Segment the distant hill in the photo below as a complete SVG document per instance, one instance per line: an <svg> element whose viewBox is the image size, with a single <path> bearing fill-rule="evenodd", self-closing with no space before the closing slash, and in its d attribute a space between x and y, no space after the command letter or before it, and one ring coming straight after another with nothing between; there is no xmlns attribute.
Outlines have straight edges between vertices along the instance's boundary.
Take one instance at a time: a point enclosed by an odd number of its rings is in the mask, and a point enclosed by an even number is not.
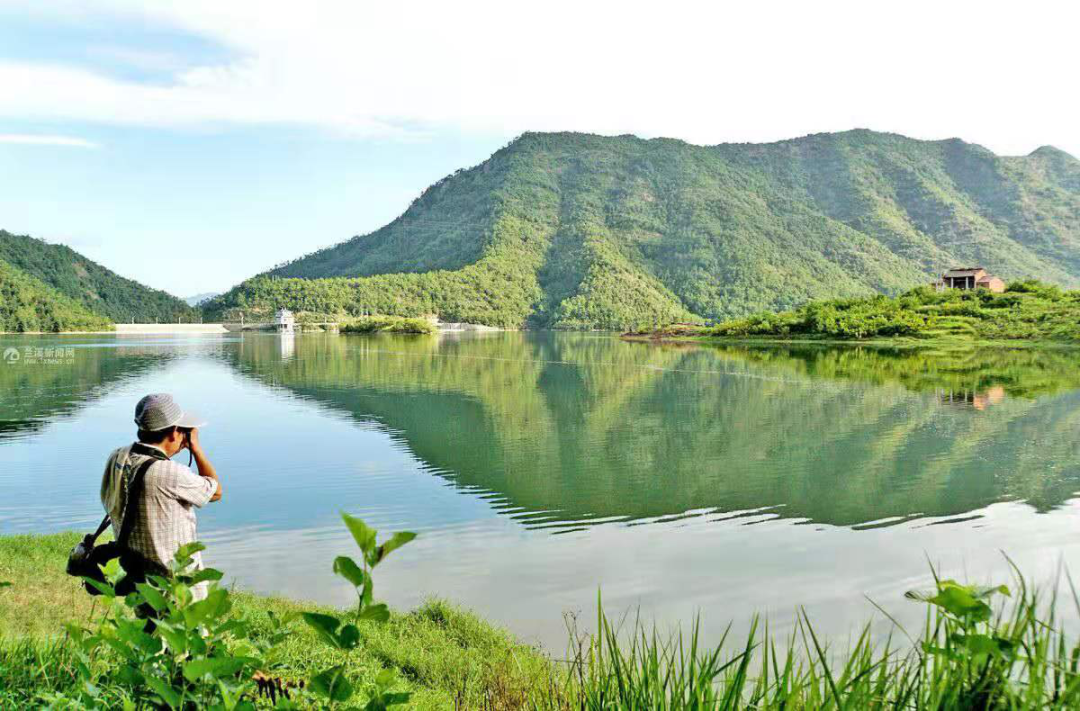
<svg viewBox="0 0 1080 711"><path fill-rule="evenodd" d="M185 302L163 291L152 289L132 280L122 277L64 245L50 244L30 236L13 234L0 229L0 260L79 303L89 311L115 322L170 322L179 318L190 319L195 313Z"/></svg>
<svg viewBox="0 0 1080 711"><path fill-rule="evenodd" d="M194 307L199 305L202 303L220 295L220 292L207 292L187 297L183 297L182 300L190 306Z"/></svg>
<svg viewBox="0 0 1080 711"><path fill-rule="evenodd" d="M454 173L428 188L400 217L379 230L314 253L253 278L204 306L210 315L241 311L265 313L278 306L325 315L373 312L411 316L433 313L447 320L510 326L617 329L691 319L718 319L793 308L814 299L901 293L952 266L982 265L1005 278L1035 278L1069 287L1080 286L1080 160L1047 146L1023 157L1001 157L962 140L923 141L860 129L759 145L694 146L676 140L527 133L476 167Z"/></svg>

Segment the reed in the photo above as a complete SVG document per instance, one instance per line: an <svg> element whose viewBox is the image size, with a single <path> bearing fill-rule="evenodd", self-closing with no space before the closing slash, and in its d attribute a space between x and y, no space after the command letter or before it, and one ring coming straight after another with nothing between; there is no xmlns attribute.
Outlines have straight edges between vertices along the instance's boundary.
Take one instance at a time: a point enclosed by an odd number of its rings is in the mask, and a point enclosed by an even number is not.
<svg viewBox="0 0 1080 711"><path fill-rule="evenodd" d="M765 625L755 618L745 639L734 642L726 632L715 646L703 646L697 621L687 634L661 635L636 620L628 631L612 623L598 604L597 632L573 644L565 696L548 703L548 707L593 709L1068 709L1080 707L1080 645L1058 620L1056 593L1046 598L1015 573L1015 598L1007 587L981 588L935 578L935 587L927 592L908 592L908 598L928 605L925 625L917 637L897 625L897 635L875 642L867 625L849 647L840 651L829 648L802 612L791 635L778 640ZM1080 611L1080 604L1073 586L1071 603ZM995 597L1008 600L994 607L990 604Z"/></svg>

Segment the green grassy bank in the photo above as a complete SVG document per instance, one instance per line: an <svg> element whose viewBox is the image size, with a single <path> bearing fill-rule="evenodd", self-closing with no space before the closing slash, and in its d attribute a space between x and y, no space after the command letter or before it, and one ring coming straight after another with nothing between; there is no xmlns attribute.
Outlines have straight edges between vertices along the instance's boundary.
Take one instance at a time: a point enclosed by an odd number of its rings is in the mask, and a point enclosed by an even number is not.
<svg viewBox="0 0 1080 711"><path fill-rule="evenodd" d="M400 687L413 692L409 707L421 709L453 709L456 703L478 708L487 703L507 704L538 692L555 671L552 662L533 649L517 642L509 634L449 604L433 601L412 612L392 615L386 625L361 625L362 644L348 656L319 643L313 631L297 623L280 648L281 677L288 681L302 680L334 663L347 663L349 676L359 683L371 682L384 669L394 669ZM33 699L44 691L65 689L76 683L73 658L66 652L65 622L87 623L102 612L104 602L85 593L78 581L63 572L68 553L81 537L76 533L48 535L0 536L0 580L13 584L0 590L0 709L34 707ZM270 611L282 619L306 611L327 611L325 607L276 597L261 596L239 591L234 593L234 610L268 632Z"/></svg>
<svg viewBox="0 0 1080 711"><path fill-rule="evenodd" d="M936 291L929 287L921 287L895 297L880 296L816 301L791 311L757 314L744 318L728 320L712 326L676 324L652 331L626 334L630 337L664 340L873 341L898 346L908 345L988 343L1026 346L1039 345L1080 345L1080 291L1063 291L1059 287L1035 281L1010 283L1005 293L997 294L984 289Z"/></svg>
<svg viewBox="0 0 1080 711"><path fill-rule="evenodd" d="M925 591L907 593L913 604L928 605L923 630L899 630L889 639L873 639L867 627L844 646L831 646L803 614L791 635L777 636L755 620L747 637L708 647L699 640L696 624L687 634L661 635L639 623L619 627L600 614L595 636L574 636L567 661L553 661L474 616L437 601L405 614L359 614L347 628L325 624L337 611L277 598L233 592L231 607L218 604L227 593L214 590L203 604L172 600L173 613L149 633L125 612L122 600L91 599L61 570L68 550L78 539L75 534L0 537L0 588L0 708L193 708L252 709L345 708L384 709L391 706L425 709L922 709L1072 709L1080 707L1080 643L1055 618L1056 598L1046 599L1016 576L1014 587L978 588L938 579ZM263 669L287 684L308 682L288 703L258 695L253 677ZM372 568L388 552L394 538L375 548L375 533L360 523L354 531ZM347 579L371 579L337 558L333 569ZM141 676L164 668L173 671L150 689ZM88 646L85 629L96 618L97 643ZM189 699L222 698L214 705L169 696L178 690ZM141 600L164 599L140 588ZM187 616L189 637L178 634ZM338 682L347 677L347 695ZM294 623L300 613L307 625Z"/></svg>

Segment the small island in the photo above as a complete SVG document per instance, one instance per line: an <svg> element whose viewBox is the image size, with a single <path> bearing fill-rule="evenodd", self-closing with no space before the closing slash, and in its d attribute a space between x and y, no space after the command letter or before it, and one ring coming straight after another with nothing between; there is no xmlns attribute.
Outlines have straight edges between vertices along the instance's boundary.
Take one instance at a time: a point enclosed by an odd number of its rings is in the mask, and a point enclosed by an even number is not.
<svg viewBox="0 0 1080 711"><path fill-rule="evenodd" d="M1080 345L1080 291L1066 291L1057 286L1033 280L1011 282L1002 289L952 287L941 282L916 288L897 296L882 295L811 302L797 309L775 313L762 313L712 324L677 323L654 330L625 333L624 338L642 340L782 340L908 342L912 344L946 342L958 343L1003 342L1013 345L1036 343Z"/></svg>

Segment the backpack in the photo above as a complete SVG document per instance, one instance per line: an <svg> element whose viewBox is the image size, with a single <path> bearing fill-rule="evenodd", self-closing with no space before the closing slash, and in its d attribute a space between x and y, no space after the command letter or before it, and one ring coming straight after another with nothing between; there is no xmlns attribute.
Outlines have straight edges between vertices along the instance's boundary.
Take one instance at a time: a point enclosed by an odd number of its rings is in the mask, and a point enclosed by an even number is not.
<svg viewBox="0 0 1080 711"><path fill-rule="evenodd" d="M139 502L143 492L145 476L150 467L163 456L155 450L146 448L139 453L150 454L151 458L141 464L136 471L126 493L123 518L117 539L98 546L95 542L110 524L110 515L106 515L94 533L88 534L70 551L66 569L67 574L105 584L106 580L100 567L118 557L126 575L117 583L116 590L117 595L126 595L134 591L137 583L144 582L149 574L168 578L170 570L127 546L142 509ZM103 591L85 579L83 585L89 595L100 595Z"/></svg>

